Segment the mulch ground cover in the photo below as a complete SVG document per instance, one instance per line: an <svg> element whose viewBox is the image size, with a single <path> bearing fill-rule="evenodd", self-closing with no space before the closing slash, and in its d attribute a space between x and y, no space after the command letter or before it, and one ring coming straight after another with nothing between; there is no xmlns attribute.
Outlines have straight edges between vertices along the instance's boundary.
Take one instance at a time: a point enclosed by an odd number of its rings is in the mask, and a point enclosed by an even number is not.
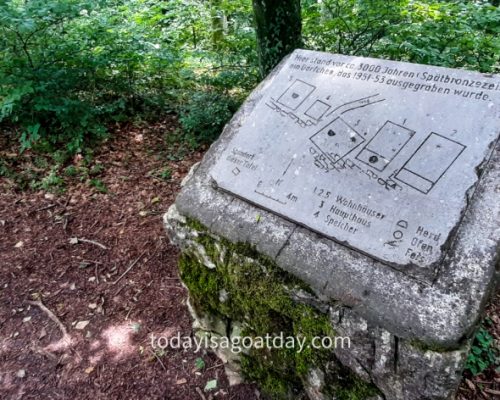
<svg viewBox="0 0 500 400"><path fill-rule="evenodd" d="M8 174L0 179L0 398L11 399L231 399L254 400L262 397L254 385L244 384L230 387L220 360L210 353L195 353L194 349L154 349L151 344L151 336L192 336L191 322L186 304L187 294L180 282L177 269L178 252L169 242L162 225L162 217L180 189L180 183L193 163L201 160L202 152L189 151L171 143L178 124L173 116L160 123L145 127L125 125L115 127L111 139L101 144L90 161L78 156L68 162L76 172L65 177L63 187L56 194L41 190L20 190ZM491 368L477 377L466 375L458 394L460 399L496 399L500 393L500 374ZM26 153L21 157L16 156L17 144L0 133L0 158L8 159L16 172L40 171L40 155ZM497 295L489 307L493 335L500 340L500 299ZM205 391L208 382L217 387Z"/></svg>

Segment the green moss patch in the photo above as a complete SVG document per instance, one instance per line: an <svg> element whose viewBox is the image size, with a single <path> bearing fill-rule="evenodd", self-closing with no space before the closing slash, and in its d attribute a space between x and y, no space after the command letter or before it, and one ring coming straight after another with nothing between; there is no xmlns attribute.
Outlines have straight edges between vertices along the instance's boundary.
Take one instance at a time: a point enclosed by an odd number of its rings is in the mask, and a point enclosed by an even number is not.
<svg viewBox="0 0 500 400"><path fill-rule="evenodd" d="M203 247L210 260L216 267L211 269L202 264L195 246L182 252L179 264L181 277L189 290L193 306L199 315L210 315L226 321L238 321L244 324L243 336L265 337L266 335L279 336L282 332L286 337L292 336L306 339L306 345L302 352L292 349L252 349L249 354L242 355L241 360L242 372L246 377L259 383L264 391L276 399L296 398L302 390L302 384L308 372L315 367L323 369L326 364L336 363L338 376L348 377L331 382L331 388L337 388L334 395L339 399L364 399L366 392L375 393L373 387L365 383L334 361L332 350L316 349L309 346L313 337L334 337L335 333L327 316L311 306L295 302L290 296L291 290L302 290L311 291L301 281L279 268L273 260L257 252L253 247L243 243L234 244L222 238L215 238L197 221L188 221L188 226L199 233L194 240ZM348 392L352 394L361 393L364 397L347 397L340 394ZM220 301L220 294L223 289L227 294L224 301Z"/></svg>

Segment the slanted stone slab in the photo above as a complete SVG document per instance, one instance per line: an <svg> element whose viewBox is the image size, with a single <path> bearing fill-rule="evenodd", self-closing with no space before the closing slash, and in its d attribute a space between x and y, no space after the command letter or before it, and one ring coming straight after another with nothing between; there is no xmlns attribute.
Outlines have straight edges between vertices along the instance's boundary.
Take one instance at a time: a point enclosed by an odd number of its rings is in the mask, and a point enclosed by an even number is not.
<svg viewBox="0 0 500 400"><path fill-rule="evenodd" d="M497 80L475 73L379 60L354 58L309 52L296 52L273 79L272 83L225 148L210 174L220 188L264 208L403 271L433 280L439 264L444 258L478 180L477 170L489 159L497 134L498 118L495 101L500 93L500 87Z"/></svg>
<svg viewBox="0 0 500 400"><path fill-rule="evenodd" d="M272 297L273 293L288 293L298 307L316 309L318 322L328 316L332 328L338 335L349 335L353 342L351 351L335 350L332 355L338 363L354 371L361 379L377 387L386 399L445 399L452 395L459 381L468 345L494 281L500 234L498 193L500 185L500 77L493 75L389 61L297 50L280 64L250 96L188 180L165 219L170 238L182 248L181 273L189 290L198 329L216 332L226 323L226 334L235 325L255 334L262 319L235 306L230 299L259 303L253 308L262 311L269 302L269 313L300 328L295 313L275 308L287 302ZM334 382L328 378L329 368L311 361L306 374L302 363L296 372L310 398L328 400ZM252 268L262 283L277 277L276 268L291 275L256 299L257 282L252 282ZM217 292L202 290L189 271L198 271L204 282L216 282ZM246 278L252 290L247 299L240 289ZM245 265L244 276L239 276L235 263ZM272 361L268 369L272 376L279 375Z"/></svg>

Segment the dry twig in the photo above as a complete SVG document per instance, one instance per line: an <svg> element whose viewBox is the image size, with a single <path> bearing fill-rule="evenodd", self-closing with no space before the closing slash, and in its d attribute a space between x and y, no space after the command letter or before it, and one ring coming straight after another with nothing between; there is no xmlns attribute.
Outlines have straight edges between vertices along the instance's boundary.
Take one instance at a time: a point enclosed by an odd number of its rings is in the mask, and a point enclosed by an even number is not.
<svg viewBox="0 0 500 400"><path fill-rule="evenodd" d="M101 248L105 250L109 249L108 248L102 244L98 242L95 241L82 238L76 238L78 242L82 242L92 244Z"/></svg>
<svg viewBox="0 0 500 400"><path fill-rule="evenodd" d="M56 207L56 204L53 204L40 208L30 211L29 214L35 213L46 210Z"/></svg>
<svg viewBox="0 0 500 400"><path fill-rule="evenodd" d="M28 301L29 304L39 307L53 322L57 324L63 335L63 339L68 341L69 343L69 335L65 326L64 325L54 313L44 305L41 301L37 300L38 301Z"/></svg>
<svg viewBox="0 0 500 400"><path fill-rule="evenodd" d="M144 250L138 258L132 262L132 264L124 271L120 277L115 280L112 284L114 285L120 281L139 261L144 255L145 254L147 250Z"/></svg>
<svg viewBox="0 0 500 400"><path fill-rule="evenodd" d="M151 350L149 350L161 365L163 369L164 370L166 371L167 370L165 366L161 360L155 352Z"/></svg>
<svg viewBox="0 0 500 400"><path fill-rule="evenodd" d="M198 393L202 400L206 400L206 398L203 393L199 387L196 387L196 392Z"/></svg>

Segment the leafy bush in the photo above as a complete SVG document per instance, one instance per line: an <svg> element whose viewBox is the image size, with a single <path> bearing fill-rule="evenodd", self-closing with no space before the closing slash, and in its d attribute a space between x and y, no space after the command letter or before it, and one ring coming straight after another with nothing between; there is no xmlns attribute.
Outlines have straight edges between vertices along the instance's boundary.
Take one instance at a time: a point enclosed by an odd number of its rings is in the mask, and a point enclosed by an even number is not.
<svg viewBox="0 0 500 400"><path fill-rule="evenodd" d="M496 346L495 345L492 335L482 326L475 335L468 358L465 365L466 370L469 370L474 376L481 373L491 366L498 365L497 357L500 355Z"/></svg>
<svg viewBox="0 0 500 400"><path fill-rule="evenodd" d="M375 54L391 58L426 64L472 69L484 72L500 72L500 9L484 1L474 2L466 1L444 2L427 2L421 1L412 3L402 14L403 18L401 23L395 25L388 30L388 34L374 48Z"/></svg>
<svg viewBox="0 0 500 400"><path fill-rule="evenodd" d="M143 1L53 0L32 0L28 2L17 0L0 2L0 121L9 122L19 128L22 148L37 146L43 150L50 150L62 145L71 153L80 152L86 142L102 138L105 134L105 124L110 121L128 118L136 112L143 113L146 105L150 110L153 105L160 109L171 96L168 92L177 81L182 64L175 50L163 44L160 29L150 29L157 14L144 11L147 6Z"/></svg>
<svg viewBox="0 0 500 400"><path fill-rule="evenodd" d="M486 1L397 0L389 2L381 0L366 1L360 0L325 0L320 3L307 0L304 15L304 29L305 43L311 48L343 54L377 57L451 67L473 69L484 72L500 71L500 10Z"/></svg>
<svg viewBox="0 0 500 400"><path fill-rule="evenodd" d="M192 96L188 104L184 106L181 111L180 122L185 133L185 137L192 146L196 147L202 144L210 143L216 139L222 131L224 126L228 121L237 109L240 103L229 95L222 93L211 91L206 92L195 92Z"/></svg>
<svg viewBox="0 0 500 400"><path fill-rule="evenodd" d="M115 121L157 117L165 112L180 112L185 135L192 145L209 142L217 136L240 101L258 82L256 42L251 2L244 0L189 0L2 0L0 6L0 122L14 128L23 149L32 148L51 152L64 146L67 154L80 152L93 142L106 136L106 126ZM454 67L464 67L486 72L499 71L500 37L500 10L486 1L386 0L303 0L303 26L304 42L309 48L345 54L371 56Z"/></svg>

